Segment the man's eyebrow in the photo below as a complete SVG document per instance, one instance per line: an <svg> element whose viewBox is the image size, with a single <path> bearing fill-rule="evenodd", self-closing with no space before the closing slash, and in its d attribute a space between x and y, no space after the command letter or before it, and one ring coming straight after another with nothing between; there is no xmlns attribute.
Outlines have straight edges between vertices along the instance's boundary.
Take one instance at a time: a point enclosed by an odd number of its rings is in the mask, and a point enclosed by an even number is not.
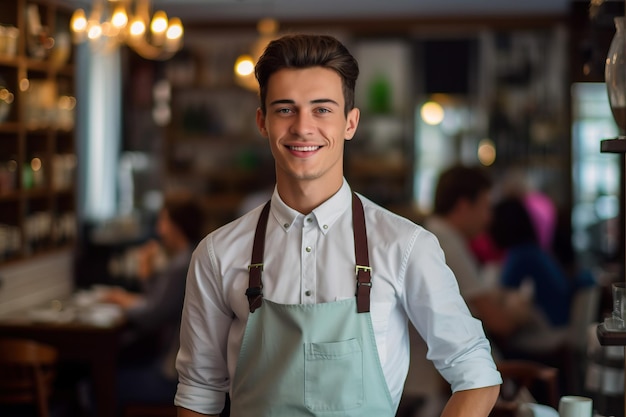
<svg viewBox="0 0 626 417"><path fill-rule="evenodd" d="M271 106L281 104L295 104L295 102L294 100L286 99L278 99L280 100L275 100L269 103Z"/></svg>
<svg viewBox="0 0 626 417"><path fill-rule="evenodd" d="M340 106L338 102L332 99L326 98L321 98L319 99L311 100L310 102L311 104L330 103L334 104L338 106ZM275 100L269 103L271 105L269 106L284 104L295 104L295 101L290 99L278 99L280 100Z"/></svg>
<svg viewBox="0 0 626 417"><path fill-rule="evenodd" d="M339 106L339 103L332 99L326 98L322 98L320 99L313 100L310 102L314 104L327 103L331 103L336 105Z"/></svg>

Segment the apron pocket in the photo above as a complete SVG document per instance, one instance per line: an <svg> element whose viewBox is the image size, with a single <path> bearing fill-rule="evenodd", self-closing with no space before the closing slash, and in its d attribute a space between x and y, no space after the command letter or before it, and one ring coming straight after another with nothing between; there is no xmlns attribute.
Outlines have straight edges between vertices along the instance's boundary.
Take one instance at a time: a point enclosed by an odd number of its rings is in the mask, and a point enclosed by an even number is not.
<svg viewBox="0 0 626 417"><path fill-rule="evenodd" d="M322 343L305 343L305 406L312 411L339 411L353 409L359 407L363 404L364 391L363 384L363 355L358 339L350 339L345 341Z"/></svg>

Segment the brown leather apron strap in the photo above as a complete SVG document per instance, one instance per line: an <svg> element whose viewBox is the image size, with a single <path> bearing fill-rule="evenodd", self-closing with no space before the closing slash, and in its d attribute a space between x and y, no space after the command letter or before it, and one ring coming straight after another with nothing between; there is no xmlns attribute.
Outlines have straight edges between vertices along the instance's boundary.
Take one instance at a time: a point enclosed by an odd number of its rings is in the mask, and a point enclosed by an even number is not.
<svg viewBox="0 0 626 417"><path fill-rule="evenodd" d="M358 196L353 193L353 205L352 209L356 266L356 287L357 313L370 312L371 270L369 259L364 212L362 203ZM251 314L262 305L263 294L262 276L266 228L269 216L270 202L267 202L262 211L258 221L255 233L251 261L249 268L249 286L245 293L248 299Z"/></svg>
<svg viewBox="0 0 626 417"><path fill-rule="evenodd" d="M363 205L359 197L353 192L353 202L352 206L354 239L356 266L356 285L357 313L370 312L370 294L372 285L371 280L371 268L369 263L368 246L366 232L366 228Z"/></svg>
<svg viewBox="0 0 626 417"><path fill-rule="evenodd" d="M270 207L270 201L268 201L264 207L258 220L253 243L253 247L251 259L251 263L248 267L249 271L249 287L245 293L248 298L250 312L252 313L261 306L263 297L262 290L263 287L261 277L263 268L264 248L267 222L268 222Z"/></svg>

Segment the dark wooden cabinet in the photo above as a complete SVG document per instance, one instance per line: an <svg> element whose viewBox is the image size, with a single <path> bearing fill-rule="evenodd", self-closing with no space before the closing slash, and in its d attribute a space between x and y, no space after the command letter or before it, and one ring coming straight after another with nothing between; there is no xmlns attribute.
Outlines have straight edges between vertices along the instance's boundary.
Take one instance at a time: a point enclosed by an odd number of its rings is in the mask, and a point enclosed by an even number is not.
<svg viewBox="0 0 626 417"><path fill-rule="evenodd" d="M69 26L72 10L58 6L55 2L44 0L17 0L3 2L0 6L0 264L21 259L66 246L76 238L75 172L77 163L74 124L75 91L74 80L73 51L69 31Z"/></svg>

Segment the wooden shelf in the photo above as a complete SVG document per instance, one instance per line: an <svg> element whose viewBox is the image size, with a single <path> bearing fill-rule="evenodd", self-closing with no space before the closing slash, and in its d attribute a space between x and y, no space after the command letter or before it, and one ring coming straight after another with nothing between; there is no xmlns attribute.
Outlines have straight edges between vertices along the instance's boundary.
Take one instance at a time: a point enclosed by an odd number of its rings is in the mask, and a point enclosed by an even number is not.
<svg viewBox="0 0 626 417"><path fill-rule="evenodd" d="M52 51L40 60L29 53L27 18L27 7L32 6L38 7L42 26L47 27L51 35L69 31L69 22L74 9L59 4L57 0L15 0L0 2L0 24L15 26L19 32L15 55L0 55L0 76L4 85L15 97L6 120L0 123L0 227L4 232L4 244L0 249L0 267L15 262L27 262L39 255L74 245L77 230L76 215L76 185L74 175L76 154L73 126L56 126L61 117L56 113L59 98L65 95L74 95L74 79L73 50L69 51L69 60L61 64L54 61L56 51ZM24 79L29 79L28 88L22 88Z"/></svg>
<svg viewBox="0 0 626 417"><path fill-rule="evenodd" d="M622 332L610 331L607 330L603 323L602 323L597 326L597 336L599 341L602 346L626 346L626 331Z"/></svg>
<svg viewBox="0 0 626 417"><path fill-rule="evenodd" d="M601 141L601 152L606 153L626 153L626 137L621 137L619 138L605 139Z"/></svg>

